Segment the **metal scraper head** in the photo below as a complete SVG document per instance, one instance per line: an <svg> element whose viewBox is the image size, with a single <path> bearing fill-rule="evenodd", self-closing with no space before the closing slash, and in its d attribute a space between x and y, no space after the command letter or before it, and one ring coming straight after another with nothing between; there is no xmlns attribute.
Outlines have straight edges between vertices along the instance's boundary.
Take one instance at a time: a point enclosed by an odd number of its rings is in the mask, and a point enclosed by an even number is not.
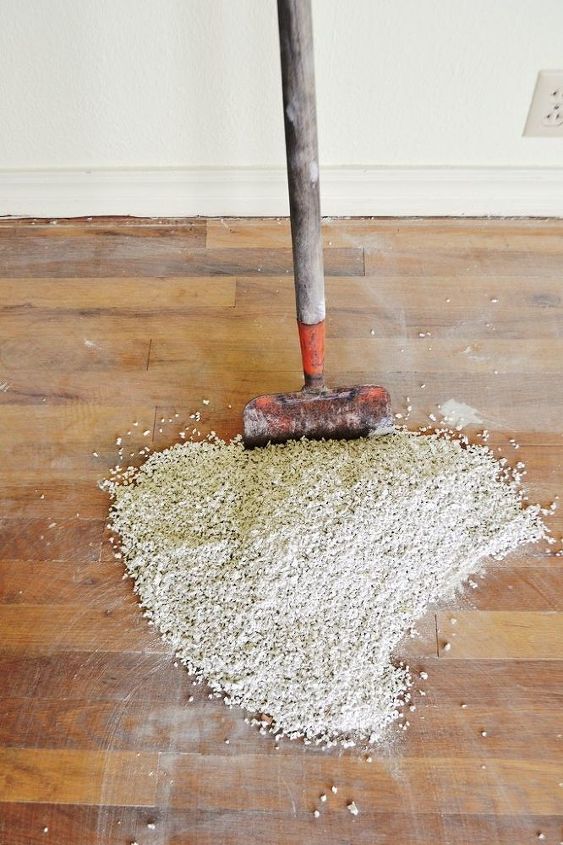
<svg viewBox="0 0 563 845"><path fill-rule="evenodd" d="M269 442L279 443L294 439L354 439L367 436L385 434L393 431L393 420L388 392L381 386L362 385L336 389L309 390L305 389L294 393L261 395L250 401L243 410L244 442L247 447L264 446Z"/></svg>

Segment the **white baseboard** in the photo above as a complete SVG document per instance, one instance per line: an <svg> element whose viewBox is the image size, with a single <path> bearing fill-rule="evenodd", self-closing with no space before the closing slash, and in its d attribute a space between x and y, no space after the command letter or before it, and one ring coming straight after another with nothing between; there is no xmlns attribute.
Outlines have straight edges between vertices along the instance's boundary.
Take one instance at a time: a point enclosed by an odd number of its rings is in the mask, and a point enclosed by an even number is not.
<svg viewBox="0 0 563 845"><path fill-rule="evenodd" d="M288 213L286 177L284 170L223 169L69 170L0 171L0 215L51 217L122 215L158 217L194 216L282 216ZM549 168L326 168L321 170L322 214L330 216L563 216L563 169Z"/></svg>

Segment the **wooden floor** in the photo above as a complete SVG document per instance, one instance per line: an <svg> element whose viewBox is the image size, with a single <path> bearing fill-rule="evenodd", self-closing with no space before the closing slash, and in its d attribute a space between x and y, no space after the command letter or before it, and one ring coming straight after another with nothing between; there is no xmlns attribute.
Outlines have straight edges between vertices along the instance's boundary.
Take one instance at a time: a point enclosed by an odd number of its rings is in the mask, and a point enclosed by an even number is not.
<svg viewBox="0 0 563 845"><path fill-rule="evenodd" d="M279 748L190 681L142 617L103 536L108 499L95 485L117 460L116 437L124 437L126 457L149 443L158 449L174 441L191 410L203 410L202 428L228 435L241 429L241 407L257 392L298 388L300 376L292 300L291 257L287 221L96 221L0 222L0 532L0 844L5 845L283 845L519 845L562 840L563 750L562 568L563 557L554 557L545 543L515 555L471 589L456 611L428 615L421 636L403 648L412 668L429 674L413 691L417 707L403 741L372 755L372 763L353 750L327 753L282 740ZM487 427L491 445L511 462L526 461L530 498L548 504L560 492L563 475L563 221L331 221L324 226L329 321L328 368L332 384L371 381L389 386L397 413L413 408L409 424L419 425L449 400L468 404L476 416L471 435ZM562 511L548 520L560 538ZM352 799L360 810L356 818L345 807Z"/></svg>

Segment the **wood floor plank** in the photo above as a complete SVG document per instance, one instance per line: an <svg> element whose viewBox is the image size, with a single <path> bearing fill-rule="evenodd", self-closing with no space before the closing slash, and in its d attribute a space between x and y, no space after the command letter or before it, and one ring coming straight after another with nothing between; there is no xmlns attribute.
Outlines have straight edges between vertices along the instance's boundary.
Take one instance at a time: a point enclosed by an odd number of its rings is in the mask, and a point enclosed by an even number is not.
<svg viewBox="0 0 563 845"><path fill-rule="evenodd" d="M532 659L536 658L551 659L563 659L563 615L550 611L546 612L522 611L458 611L447 613L441 612L437 613L440 659ZM446 644L450 645L450 649L445 649Z"/></svg>
<svg viewBox="0 0 563 845"><path fill-rule="evenodd" d="M326 279L326 295L328 306L328 317L352 314L359 318L364 314L375 320L374 327L378 328L377 318L390 320L394 317L397 333L402 335L405 325L399 321L403 311L411 320L418 318L421 330L424 326L423 318L431 321L425 330L456 323L462 331L476 318L484 330L488 322L497 329L504 321L526 309L516 337L521 337L523 332L541 331L543 321L555 318L560 320L563 303L559 276L509 275L496 274L493 279L477 274L464 278L464 285L460 285L456 274L437 275L422 279L409 275L379 273L362 277L345 277L331 276ZM287 276L246 276L238 274L236 280L236 308L245 313L263 316L267 304L269 313L292 313L295 307L294 280Z"/></svg>
<svg viewBox="0 0 563 845"><path fill-rule="evenodd" d="M562 816L497 816L490 814L420 814L404 809L387 813L371 813L354 819L340 807L317 820L306 813L297 814L229 811L219 814L201 807L195 812L176 809L164 812L161 807L121 807L10 803L3 805L0 820L0 836L9 833L8 845L45 845L44 827L48 826L51 840L59 843L78 842L82 845L113 845L117 842L141 842L150 835L166 845L218 845L238 845L242 842L254 845L324 845L332 838L339 843L352 842L356 845L384 845L392 841L418 845L510 845L537 841L538 833L544 833L547 842L559 842Z"/></svg>
<svg viewBox="0 0 563 845"><path fill-rule="evenodd" d="M518 249L540 252L561 250L560 240L563 230L560 221L484 220L399 220L391 218L353 218L345 220L323 219L322 224L323 239L326 246L366 246L383 249L417 248L430 251L465 249L469 246L484 244L490 249L507 251ZM246 247L260 246L281 247L290 245L290 232L289 221L283 218L265 219L220 218L208 220L207 226L209 248Z"/></svg>
<svg viewBox="0 0 563 845"><path fill-rule="evenodd" d="M105 521L77 518L57 521L47 517L22 519L14 518L0 519L0 559L47 561L70 561L95 562L99 560L101 543L105 525Z"/></svg>
<svg viewBox="0 0 563 845"><path fill-rule="evenodd" d="M210 398L216 411L227 417L228 404L232 405L231 423L237 419L240 426L240 410L249 399L262 392L281 392L299 389L302 383L301 368L296 364L294 369L277 370L273 373L252 368L250 356L241 370L227 365L218 370L218 349L211 361L201 358L197 370L189 372L184 361L158 364L152 361L148 372L111 370L62 372L50 370L35 372L25 368L6 378L9 387L0 393L0 406L29 406L77 404L131 408L147 403L172 406L176 404L193 408L204 397ZM546 392L538 390L538 373L522 373L517 380L514 374L485 372L431 372L418 365L407 345L404 353L399 353L390 370L385 370L376 359L368 369L345 369L337 363L328 373L330 383L336 385L364 383L385 384L390 391L395 410L405 411L407 395L414 401L410 424L416 427L421 420L428 422L428 413L440 414L438 406L453 398L472 407L483 422L479 430L504 431L509 438L521 432L542 435L545 446L563 441L560 429L563 400L552 389L553 377L545 378Z"/></svg>
<svg viewBox="0 0 563 845"><path fill-rule="evenodd" d="M563 703L563 660L544 659L540 656L536 659L509 660L488 658L469 659L450 658L446 660L440 657L409 660L410 670L415 682L413 696L416 704L422 698L428 698L428 705L460 707L465 703L468 708L479 707L486 703L511 709L532 710L540 700L549 712L558 711ZM420 672L428 674L427 680L420 679ZM426 692L425 696L420 695L420 690Z"/></svg>
<svg viewBox="0 0 563 845"><path fill-rule="evenodd" d="M494 813L501 816L522 813L541 816L557 814L560 809L559 767L557 763L540 760L489 759L485 770L478 761L451 757L433 757L431 766L423 759L410 757L385 759L373 756L371 765L356 756L331 757L313 756L268 758L244 754L228 758L228 767L223 756L162 753L160 787L170 807L195 810L202 805L209 811L223 812L227 809L274 812L286 811L289 798L298 813L311 813L318 802L318 796L336 782L340 790L333 806L344 809L347 802L354 800L360 812L390 812L403 804L406 795L416 795L418 813L433 813L446 806L454 813ZM497 782L503 782L502 790L494 789ZM285 783L284 791L277 786Z"/></svg>
<svg viewBox="0 0 563 845"><path fill-rule="evenodd" d="M47 510L54 520L74 518L78 512L83 519L102 520L106 518L108 507L107 494L90 480L46 478L37 478L37 483L31 483L13 478L8 482L4 473L4 478L0 480L0 498L3 504L3 511L6 517L33 518L44 518ZM106 454L99 459L108 465L111 463L111 452L108 447ZM80 511L75 510L80 506ZM102 470L99 474L105 474Z"/></svg>
<svg viewBox="0 0 563 845"><path fill-rule="evenodd" d="M119 561L114 561L78 563L73 559L67 562L45 562L14 560L0 560L0 604L44 604L49 606L71 604L81 604L85 607L102 607L106 609L116 609L125 605L136 605L136 600L131 589L131 583L123 579L124 568Z"/></svg>
<svg viewBox="0 0 563 845"><path fill-rule="evenodd" d="M534 565L534 559L530 557L528 566L511 565L508 561L500 567L493 566L487 570L482 581L478 575L472 575L472 580L480 583L480 589L467 591L462 602L463 607L466 601L473 607L479 610L528 611L563 611L563 566ZM561 557L555 560L561 561Z"/></svg>
<svg viewBox="0 0 563 845"><path fill-rule="evenodd" d="M8 242L14 238L39 237L49 239L78 237L83 238L88 236L94 240L111 238L126 233L128 237L147 239L165 236L178 235L186 239L191 237L198 246L206 246L207 220L200 217L190 218L183 217L177 218L134 217L109 215L101 215L94 217L85 216L69 218L1 218L0 223L0 238Z"/></svg>
<svg viewBox="0 0 563 845"><path fill-rule="evenodd" d="M155 240L130 237L123 235L100 243L95 250L90 236L69 238L50 239L26 237L23 244L17 243L17 237L11 242L0 242L0 278L62 277L113 278L118 276L161 277L198 276L205 277L218 275L235 276L239 274L252 275L263 273L265 275L293 273L291 248L279 249L258 248L244 249L208 249L193 247L189 237L183 244L181 236L163 236ZM364 256L362 248L328 248L324 254L324 270L327 275L364 275Z"/></svg>
<svg viewBox="0 0 563 845"><path fill-rule="evenodd" d="M173 666L174 658L165 654L130 652L105 652L100 649L96 651L64 652L37 655L17 653L0 655L0 668L3 682L0 686L0 698L29 698L102 701L121 701L132 697L142 701L171 702L186 701L194 693L184 671ZM417 676L420 671L426 671L430 678L424 683L415 676L415 693L419 697L418 689L423 689L430 704L449 703L457 707L462 703L479 706L485 701L503 703L510 702L510 706L524 710L535 708L539 699L551 714L563 706L563 661L553 660L443 660L435 656L409 660L412 673Z"/></svg>
<svg viewBox="0 0 563 845"><path fill-rule="evenodd" d="M182 266L184 256L195 250L196 254L206 245L206 223L188 223L174 227L158 226L131 227L74 225L26 226L6 227L0 230L0 263L2 277L53 276L83 276L88 277L128 275L128 269L142 276L172 275L166 268ZM175 275L184 275L183 270Z"/></svg>
<svg viewBox="0 0 563 845"><path fill-rule="evenodd" d="M358 361L363 361L366 369L375 368L391 370L403 356L415 356L420 367L433 379L443 372L460 373L513 374L536 374L547 383L558 374L563 356L563 339L528 340L521 357L514 355L513 341L496 338L467 344L464 339L453 343L451 339L413 338L407 343L402 340L372 337L359 338L347 337L334 337L327 348L327 367L334 371L338 368L352 370ZM273 372L299 369L299 351L296 345L288 346L286 327L272 326L263 339L244 332L236 342L222 343L215 337L174 336L172 331L165 337L154 337L151 350L150 365L177 362L193 367L196 359L203 359L210 371L220 370L222 357L226 368L247 369L252 358L257 362L257 369Z"/></svg>
<svg viewBox="0 0 563 845"><path fill-rule="evenodd" d="M154 406L137 404L109 405L70 402L61 404L40 403L31 413L20 406L6 404L2 409L4 424L11 427L11 446L0 469L0 482L9 486L26 485L39 504L43 502L46 518L54 516L49 507L48 489L50 485L58 486L64 478L67 484L75 480L89 479L93 489L97 480L107 477L109 467L125 461L133 462L139 458L139 452L151 444L154 421ZM80 502L77 498L71 514L80 513ZM118 446L117 440L121 437L123 442ZM4 553L3 557L10 557L10 553Z"/></svg>
<svg viewBox="0 0 563 845"><path fill-rule="evenodd" d="M236 280L232 277L216 277L186 277L162 279L158 277L74 278L6 278L2 280L2 303L0 307L0 318L5 314L39 314L43 317L74 315L129 315L135 317L141 314L179 313L186 315L203 308L233 308L235 301Z"/></svg>
<svg viewBox="0 0 563 845"><path fill-rule="evenodd" d="M67 314L66 319L51 316L46 318L40 314L20 314L1 319L3 336L0 352L0 362L5 383L10 383L17 371L33 368L39 371L54 370L60 372L81 372L88 370L110 372L114 370L144 372L147 367L151 335L138 322L135 332L126 334L118 331L109 333L104 330L104 326L94 325L91 318Z"/></svg>
<svg viewBox="0 0 563 845"><path fill-rule="evenodd" d="M208 699L206 691L186 683L186 694L176 702L138 700L133 696L120 701L94 701L87 699L0 698L0 743L6 747L70 748L92 750L172 751L230 758L246 754L270 756L275 750L273 737L260 735L257 729L246 724L240 709L229 710L220 701ZM482 765L490 759L542 759L557 762L560 758L562 744L554 739L560 731L560 718L556 709L547 714L539 713L537 707L526 709L507 705L506 701L468 705L463 709L459 703L432 702L428 697L414 696L416 710L404 713L409 722L408 731L393 734L393 754L399 757L427 758L445 756L455 747L459 758L469 758ZM301 747L298 753L293 742L281 740L276 755L285 757L312 753L323 756L327 753Z"/></svg>
<svg viewBox="0 0 563 845"><path fill-rule="evenodd" d="M101 644L97 644L91 651L59 651L55 654L35 654L24 652L0 653L0 698L14 698L71 700L108 701L120 702L132 699L148 702L167 702L186 701L192 689L183 671L174 667L174 660L170 655L146 651L128 651L112 652L104 651Z"/></svg>
<svg viewBox="0 0 563 845"><path fill-rule="evenodd" d="M478 245L457 249L444 249L438 253L432 249L424 250L406 247L398 251L371 249L366 249L365 257L366 275L373 275L377 273L411 275L425 278L434 275L454 274L461 278L478 274L486 278L490 278L490 296L494 298L494 276L498 274L519 276L527 272L532 276L556 277L563 257L563 246L542 255L542 260L538 262L536 254L525 248L498 251L480 243Z"/></svg>
<svg viewBox="0 0 563 845"><path fill-rule="evenodd" d="M146 826L159 821L158 832L162 833L163 823L160 807L126 807L120 806L41 803L14 803L3 803L0 810L0 836L7 845L46 845L46 842L78 845L114 845L120 843L142 842L152 830Z"/></svg>
<svg viewBox="0 0 563 845"><path fill-rule="evenodd" d="M154 803L157 779L158 756L153 753L83 751L85 750L0 748L0 802L22 802L76 804L91 804L149 806Z"/></svg>
<svg viewBox="0 0 563 845"><path fill-rule="evenodd" d="M7 652L34 655L73 651L87 651L97 648L107 651L133 651L170 653L148 625L136 606L123 606L116 610L112 608L90 608L79 605L0 605L0 630L2 634L3 649Z"/></svg>

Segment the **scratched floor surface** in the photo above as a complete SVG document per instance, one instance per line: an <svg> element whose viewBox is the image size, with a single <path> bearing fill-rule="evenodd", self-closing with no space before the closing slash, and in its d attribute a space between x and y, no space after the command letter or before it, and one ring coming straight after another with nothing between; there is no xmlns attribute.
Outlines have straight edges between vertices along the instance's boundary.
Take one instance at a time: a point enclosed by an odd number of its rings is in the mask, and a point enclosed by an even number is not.
<svg viewBox="0 0 563 845"><path fill-rule="evenodd" d="M336 845L517 845L560 842L563 789L561 702L563 680L562 565L544 544L521 552L494 569L457 607L455 632L447 609L430 615L421 625L422 636L402 649L414 670L429 673L414 690L417 707L403 741L366 757L353 751L327 753L282 740L280 748L190 681L141 615L103 534L108 499L96 486L117 459L116 437L122 437L131 462L146 444L159 449L175 440L191 410L202 410L201 431L239 432L241 408L256 393L297 388L301 379L293 315L290 243L286 221L145 221L101 220L0 222L0 644L0 842L4 845ZM472 436L487 427L491 446L511 462L526 461L530 497L548 505L562 489L563 221L347 220L324 225L328 305L328 373L333 384L373 381L389 387L398 414L412 404L412 426L464 402ZM561 510L549 519L556 537L561 536ZM354 818L345 807L353 799L360 811Z"/></svg>

